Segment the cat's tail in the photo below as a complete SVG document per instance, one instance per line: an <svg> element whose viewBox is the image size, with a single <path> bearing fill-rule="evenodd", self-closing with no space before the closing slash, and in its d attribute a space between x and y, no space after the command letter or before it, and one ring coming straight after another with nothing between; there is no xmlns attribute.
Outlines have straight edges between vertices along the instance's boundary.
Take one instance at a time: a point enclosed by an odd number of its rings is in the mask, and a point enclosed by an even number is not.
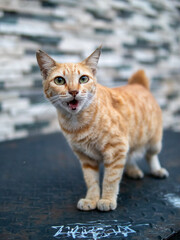
<svg viewBox="0 0 180 240"><path fill-rule="evenodd" d="M145 70L138 70L138 71L134 73L130 79L128 80L128 84L139 84L143 86L147 89L149 90L150 89L150 85L149 80L146 75L144 71Z"/></svg>

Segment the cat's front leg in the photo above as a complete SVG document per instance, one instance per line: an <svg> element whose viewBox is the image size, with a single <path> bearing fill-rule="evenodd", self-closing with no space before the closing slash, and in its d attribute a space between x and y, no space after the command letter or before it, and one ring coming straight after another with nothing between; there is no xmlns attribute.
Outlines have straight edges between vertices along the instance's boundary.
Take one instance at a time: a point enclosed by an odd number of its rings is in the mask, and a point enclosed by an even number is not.
<svg viewBox="0 0 180 240"><path fill-rule="evenodd" d="M99 200L100 196L99 177L99 166L98 162L97 162L81 152L77 151L74 151L78 157L81 163L82 168L84 177L86 184L87 188L87 192L86 197L79 200L77 206L78 209L86 211L92 210L96 208L98 200Z"/></svg>
<svg viewBox="0 0 180 240"><path fill-rule="evenodd" d="M117 205L117 197L119 190L119 184L122 178L123 173L125 164L127 151L128 149L127 144L123 143L122 142L119 146L113 147L113 145L109 144L108 147L104 153L104 174L103 185L102 198L98 201L97 208L101 211L108 211L116 209Z"/></svg>

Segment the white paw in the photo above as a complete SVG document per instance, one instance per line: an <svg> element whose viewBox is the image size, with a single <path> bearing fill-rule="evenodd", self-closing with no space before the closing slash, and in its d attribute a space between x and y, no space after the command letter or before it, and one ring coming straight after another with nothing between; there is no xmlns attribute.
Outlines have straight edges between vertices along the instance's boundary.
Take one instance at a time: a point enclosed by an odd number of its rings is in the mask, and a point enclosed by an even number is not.
<svg viewBox="0 0 180 240"><path fill-rule="evenodd" d="M79 210L88 211L95 209L96 207L97 202L89 199L80 199L78 202L77 207Z"/></svg>
<svg viewBox="0 0 180 240"><path fill-rule="evenodd" d="M152 172L152 175L158 178L167 178L169 175L168 171L164 168L160 168L159 170Z"/></svg>
<svg viewBox="0 0 180 240"><path fill-rule="evenodd" d="M97 208L101 211L108 211L116 209L117 205L116 201L114 200L115 201L106 199L100 199L97 204Z"/></svg>
<svg viewBox="0 0 180 240"><path fill-rule="evenodd" d="M126 175L131 178L136 179L142 179L144 176L144 174L140 169L134 168L130 169L127 169L125 172Z"/></svg>

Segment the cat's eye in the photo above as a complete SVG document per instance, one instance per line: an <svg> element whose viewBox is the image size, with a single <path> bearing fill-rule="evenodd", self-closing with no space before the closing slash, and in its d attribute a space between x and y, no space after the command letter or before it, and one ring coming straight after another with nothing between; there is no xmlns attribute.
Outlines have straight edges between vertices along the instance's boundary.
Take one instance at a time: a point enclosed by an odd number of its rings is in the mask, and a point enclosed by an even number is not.
<svg viewBox="0 0 180 240"><path fill-rule="evenodd" d="M81 76L79 80L80 84L87 83L89 81L89 77L85 75Z"/></svg>
<svg viewBox="0 0 180 240"><path fill-rule="evenodd" d="M64 78L62 77L56 77L54 80L55 84L60 85L64 85L66 82Z"/></svg>

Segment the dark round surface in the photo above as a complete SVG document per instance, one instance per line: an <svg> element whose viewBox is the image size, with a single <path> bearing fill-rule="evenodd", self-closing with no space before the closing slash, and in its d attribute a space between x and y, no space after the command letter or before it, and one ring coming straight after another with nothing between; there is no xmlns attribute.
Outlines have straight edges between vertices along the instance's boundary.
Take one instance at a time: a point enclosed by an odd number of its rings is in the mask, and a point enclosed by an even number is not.
<svg viewBox="0 0 180 240"><path fill-rule="evenodd" d="M148 169L144 160L140 164L145 172L145 178L142 180L133 180L123 177L120 193L118 200L118 206L115 211L107 212L100 212L96 210L89 212L82 212L77 210L76 205L79 198L84 197L85 193L85 186L79 162L73 154L61 133L37 136L25 139L6 142L0 144L0 240L24 240L83 239L131 239L135 240L156 239L177 239L175 238L167 238L180 229L180 176L179 172L180 160L180 134L169 131L166 131L164 135L164 146L160 158L163 167L167 168L170 174L170 178L161 180L153 178L148 174Z"/></svg>

